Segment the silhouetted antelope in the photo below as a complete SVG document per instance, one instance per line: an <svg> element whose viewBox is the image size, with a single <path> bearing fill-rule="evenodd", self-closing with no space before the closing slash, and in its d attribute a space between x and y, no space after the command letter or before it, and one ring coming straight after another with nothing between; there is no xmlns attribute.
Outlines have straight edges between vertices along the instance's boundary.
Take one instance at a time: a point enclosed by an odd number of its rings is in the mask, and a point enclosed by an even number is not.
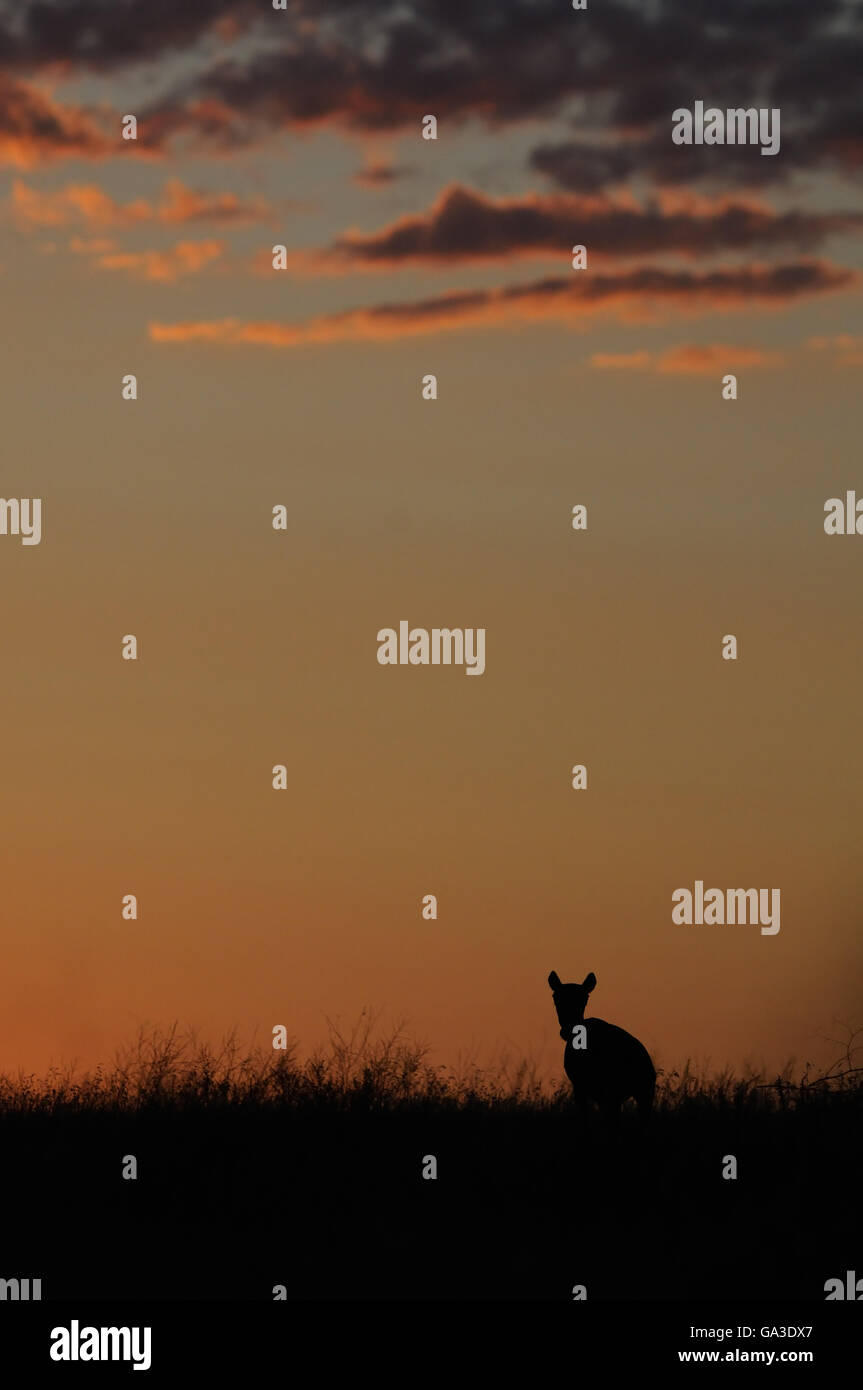
<svg viewBox="0 0 863 1390"><path fill-rule="evenodd" d="M581 984L563 984L553 970L548 978L560 1026L560 1034L567 1044L564 1055L564 1069L572 1085L575 1101L584 1109L590 1101L596 1103L608 1118L619 1116L622 1103L628 1098L633 1097L644 1120L652 1109L656 1075L650 1056L642 1044L626 1031L597 1018L583 1019L589 995L597 983L592 971ZM586 1029L582 1047L573 1046L573 1031L580 1024Z"/></svg>

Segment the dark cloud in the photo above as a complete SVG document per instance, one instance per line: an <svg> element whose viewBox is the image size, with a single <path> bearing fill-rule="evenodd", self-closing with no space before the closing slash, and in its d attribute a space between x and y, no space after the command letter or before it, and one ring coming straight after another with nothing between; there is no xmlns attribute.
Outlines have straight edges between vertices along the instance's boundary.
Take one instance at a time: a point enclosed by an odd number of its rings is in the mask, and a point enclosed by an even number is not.
<svg viewBox="0 0 863 1390"><path fill-rule="evenodd" d="M222 24L234 29L260 15L260 7L247 0L22 0L18 3L5 2L0 9L0 64L31 69L59 62L95 70L115 68L195 45L215 25Z"/></svg>
<svg viewBox="0 0 863 1390"><path fill-rule="evenodd" d="M389 267L415 262L438 264L547 254L567 260L572 243L584 242L592 253L605 257L625 257L666 252L687 255L706 255L727 250L740 251L785 245L809 251L831 234L859 228L863 214L852 212L822 213L788 212L779 214L766 207L727 199L709 203L690 201L682 206L664 206L656 202L640 206L631 201L551 195L495 200L456 184L445 190L428 212L405 216L376 234L348 233L311 259L322 265Z"/></svg>
<svg viewBox="0 0 863 1390"><path fill-rule="evenodd" d="M558 0L514 0L500 7L467 5L460 0L417 0L410 8L380 0L335 0L322 14L303 0L296 0L293 13L309 22L287 28L284 42L271 42L241 62L229 56L174 90L152 115L175 129L187 128L216 141L256 138L262 130L335 122L355 131L392 131L418 122L427 111L452 124L473 116L491 126L564 112L573 97L587 101L584 129L616 137L617 144L580 141L539 147L533 165L572 191L591 191L641 171L661 182L678 183L699 178L765 184L826 157L847 168L858 162L858 140L832 130L838 92L844 130L859 126L863 100L858 80L863 52L863 12L845 1L759 0L719 5L703 0L662 0L654 7L607 0L582 14L567 11ZM699 99L724 106L781 105L786 140L778 158L766 159L750 147L674 147L670 141L671 111ZM227 118L219 132L203 120L201 103L237 115L236 131Z"/></svg>
<svg viewBox="0 0 863 1390"><path fill-rule="evenodd" d="M639 168L638 149L633 143L598 146L575 140L538 146L532 153L530 160L532 168L548 177L561 188L577 193L590 194L626 181Z"/></svg>
<svg viewBox="0 0 863 1390"><path fill-rule="evenodd" d="M559 188L576 193L587 193L621 184L637 175L654 184L671 188L699 183L756 189L786 184L797 172L837 170L849 175L863 162L863 105L858 113L836 108L829 116L796 130L781 122L781 148L775 156L762 156L759 145L674 145L670 139L672 105L662 128L643 138L622 138L611 146L575 140L541 144L530 154L530 167L550 179Z"/></svg>
<svg viewBox="0 0 863 1390"><path fill-rule="evenodd" d="M0 12L0 61L19 72L53 64L104 72L198 46L188 73L143 113L153 149L182 130L220 149L234 149L279 129L330 122L355 131L392 131L414 126L430 111L449 126L472 117L493 127L540 116L567 116L576 97L585 103L578 141L540 145L532 164L569 191L589 192L639 173L671 185L701 179L758 186L784 179L794 168L818 168L826 161L849 172L863 161L863 6L856 0L599 0L584 12L573 12L563 0L505 0L501 5L434 0L292 0L287 11L274 11L267 0L27 0L7 2ZM783 146L775 159L747 147L673 147L670 138L670 112L697 99L723 106L777 105L782 111ZM243 31L244 45L213 51L213 37Z"/></svg>

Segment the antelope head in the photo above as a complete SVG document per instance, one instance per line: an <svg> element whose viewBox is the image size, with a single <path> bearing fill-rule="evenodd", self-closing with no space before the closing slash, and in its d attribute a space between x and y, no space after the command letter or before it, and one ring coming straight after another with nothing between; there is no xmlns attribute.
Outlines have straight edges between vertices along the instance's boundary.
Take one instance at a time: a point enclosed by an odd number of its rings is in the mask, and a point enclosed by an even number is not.
<svg viewBox="0 0 863 1390"><path fill-rule="evenodd" d="M553 1000L560 1025L560 1037L571 1042L574 1027L583 1022L584 1012L589 996L596 984L596 975L592 972L588 974L582 984L573 983L563 984L556 972L552 971L547 979L553 994Z"/></svg>

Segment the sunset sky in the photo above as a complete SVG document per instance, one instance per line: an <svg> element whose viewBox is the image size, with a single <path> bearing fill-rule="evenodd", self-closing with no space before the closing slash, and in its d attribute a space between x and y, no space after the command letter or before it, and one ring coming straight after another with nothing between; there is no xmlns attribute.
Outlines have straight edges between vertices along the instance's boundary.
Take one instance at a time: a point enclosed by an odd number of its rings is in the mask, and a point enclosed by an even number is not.
<svg viewBox="0 0 863 1390"><path fill-rule="evenodd" d="M579 13L562 1L344 0L274 10L269 0L28 0L0 6L0 277L4 447L0 495L42 499L42 544L0 535L4 643L0 1071L105 1061L144 1024L189 1024L215 1040L231 1026L265 1044L279 1023L308 1050L371 1006L431 1043L433 1062L527 1055L556 1075L562 1049L546 976L599 978L590 1011L635 1032L661 1066L835 1061L838 1020L860 1020L863 742L860 737L863 538L824 535L824 502L863 486L860 458L863 12L841 0L593 0ZM486 671L379 666L376 633L403 620L420 627L485 627ZM696 103L781 109L781 150L673 145L671 112ZM781 888L782 928L674 926L670 894L699 880L710 886ZM139 661L120 660L125 633L138 636ZM588 765L588 791L570 789L574 763ZM125 893L138 895L139 921L120 919ZM725 373L738 374L739 400L721 400ZM738 636L739 660L720 659L724 634ZM588 506L588 531L571 530L574 504ZM120 398L124 374L138 376L138 401ZM437 374L439 399L421 399L424 374ZM138 141L120 139L125 114L138 117ZM576 243L588 246L588 270L570 268ZM427 893L438 895L438 921L420 917ZM272 270L273 245L287 246L288 270ZM287 531L271 529L274 505L288 507ZM424 115L437 116L438 140L420 137ZM287 766L288 791L270 786L277 763Z"/></svg>

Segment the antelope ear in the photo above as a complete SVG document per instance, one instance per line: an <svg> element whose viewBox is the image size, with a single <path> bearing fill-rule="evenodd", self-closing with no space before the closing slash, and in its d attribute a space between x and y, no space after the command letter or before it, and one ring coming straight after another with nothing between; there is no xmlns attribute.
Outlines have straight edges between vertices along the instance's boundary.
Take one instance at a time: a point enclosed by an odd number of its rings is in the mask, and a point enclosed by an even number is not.
<svg viewBox="0 0 863 1390"><path fill-rule="evenodd" d="M549 985L553 991L558 989L561 984L559 977L555 971L552 971L548 977L548 981Z"/></svg>
<svg viewBox="0 0 863 1390"><path fill-rule="evenodd" d="M586 989L588 993L592 992L596 985L597 981L594 973L590 972L585 979L582 987Z"/></svg>

